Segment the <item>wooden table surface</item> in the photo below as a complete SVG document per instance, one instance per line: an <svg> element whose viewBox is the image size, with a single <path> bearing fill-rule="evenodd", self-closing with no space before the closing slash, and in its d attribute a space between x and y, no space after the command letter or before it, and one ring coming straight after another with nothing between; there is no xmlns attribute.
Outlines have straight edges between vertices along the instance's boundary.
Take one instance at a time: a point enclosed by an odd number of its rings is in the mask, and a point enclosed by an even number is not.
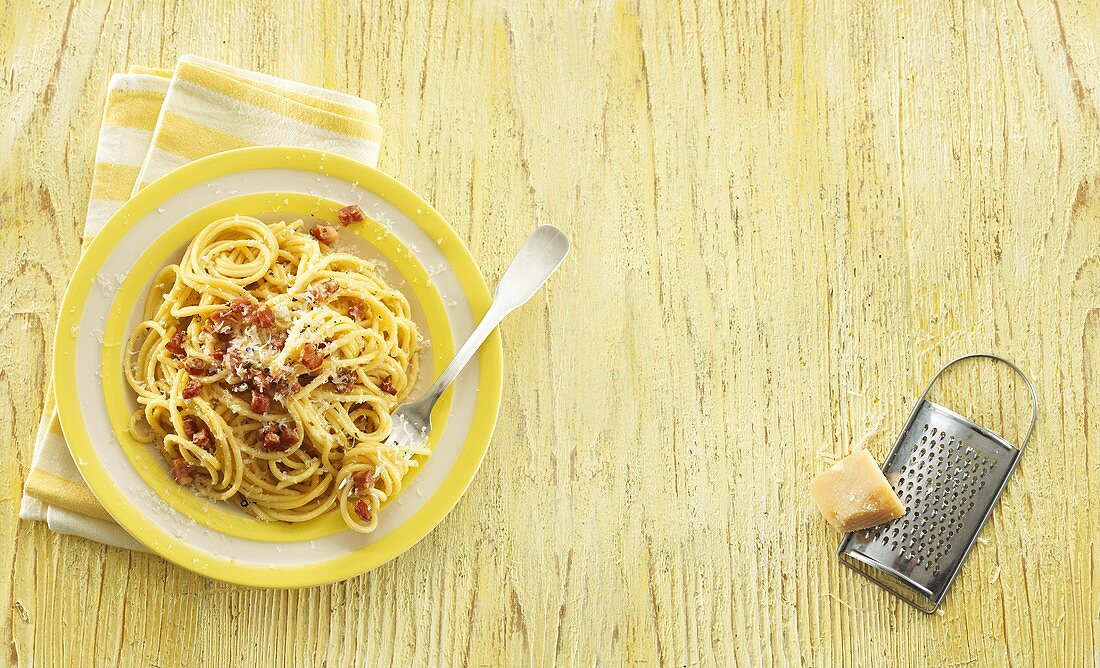
<svg viewBox="0 0 1100 668"><path fill-rule="evenodd" d="M24 665L516 665L520 664L1091 665L1100 660L1100 42L1100 9L1086 0L1037 1L730 3L568 2L552 9L525 2L342 3L325 0L189 2L15 0L0 5L0 406L0 592L4 658ZM495 438L477 478L454 512L418 546L374 572L336 585L293 591L252 590L206 580L156 558L60 535L16 517L22 482L29 467L59 300L76 259L106 82L129 65L165 66L187 52L376 99L386 131L380 167L416 189L448 218L492 281L535 223L552 223L568 230L575 251L545 291L503 325L507 385ZM818 516L807 494L807 479L860 441L884 457L922 386L944 359L973 349L997 351L1020 363L1035 381L1042 406L1033 444L939 615L921 615L847 572L833 558L837 537ZM951 376L945 396L1016 439L1027 403L1007 377L981 365Z"/></svg>

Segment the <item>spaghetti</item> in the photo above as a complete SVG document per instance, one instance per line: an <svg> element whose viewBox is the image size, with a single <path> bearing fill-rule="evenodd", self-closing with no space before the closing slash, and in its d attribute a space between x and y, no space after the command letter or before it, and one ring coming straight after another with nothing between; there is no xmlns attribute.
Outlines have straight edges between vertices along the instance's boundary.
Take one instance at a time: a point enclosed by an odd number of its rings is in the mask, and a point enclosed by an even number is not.
<svg viewBox="0 0 1100 668"><path fill-rule="evenodd" d="M349 528L366 533L375 529L381 504L401 492L404 475L429 451L423 446L395 446L384 443L392 428L391 413L409 393L417 377L418 335L406 298L381 278L372 262L331 248L339 230L321 224L304 233L302 220L269 224L244 215L211 222L188 246L179 265L168 265L153 282L143 320L130 335L124 374L140 405L129 423L134 438L160 447L176 480L216 500L233 500L261 519L302 523L337 508ZM362 219L357 206L341 210L340 221Z"/></svg>

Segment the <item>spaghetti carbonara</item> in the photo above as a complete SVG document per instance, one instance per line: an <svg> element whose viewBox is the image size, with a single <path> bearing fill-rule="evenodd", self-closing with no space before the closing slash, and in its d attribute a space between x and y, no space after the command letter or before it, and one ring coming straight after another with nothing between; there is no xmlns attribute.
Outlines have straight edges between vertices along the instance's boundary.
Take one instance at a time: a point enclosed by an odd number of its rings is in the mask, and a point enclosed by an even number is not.
<svg viewBox="0 0 1100 668"><path fill-rule="evenodd" d="M381 278L372 262L332 249L338 229L320 224L305 232L302 221L269 223L245 216L235 216L211 222L188 246L179 265L168 265L153 282L142 321L130 336L124 374L140 405L130 420L130 432L141 441L160 447L176 481L217 500L231 500L262 519L302 523L337 508L349 528L366 533L376 528L380 504L399 493L406 473L427 450L422 446L396 447L383 443L391 429L391 413L410 391L417 375L418 334L406 298ZM340 222L363 219L355 206L340 211Z"/></svg>

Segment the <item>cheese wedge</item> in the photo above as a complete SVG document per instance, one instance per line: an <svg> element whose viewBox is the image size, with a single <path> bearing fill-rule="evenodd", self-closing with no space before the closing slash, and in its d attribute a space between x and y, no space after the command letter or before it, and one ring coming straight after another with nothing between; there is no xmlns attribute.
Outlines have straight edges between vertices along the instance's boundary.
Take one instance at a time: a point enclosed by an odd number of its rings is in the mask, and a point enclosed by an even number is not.
<svg viewBox="0 0 1100 668"><path fill-rule="evenodd" d="M881 471L876 461L867 450L858 450L815 477L810 486L811 495L828 522L842 533L860 530L898 518L905 514L905 508Z"/></svg>

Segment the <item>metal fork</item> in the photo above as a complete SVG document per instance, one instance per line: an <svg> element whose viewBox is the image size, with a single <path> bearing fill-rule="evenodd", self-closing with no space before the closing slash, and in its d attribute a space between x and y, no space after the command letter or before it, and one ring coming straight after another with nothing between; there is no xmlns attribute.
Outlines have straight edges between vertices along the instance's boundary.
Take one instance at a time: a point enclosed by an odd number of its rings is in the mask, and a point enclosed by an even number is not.
<svg viewBox="0 0 1100 668"><path fill-rule="evenodd" d="M420 399L400 405L393 414L393 428L385 443L394 445L425 442L430 434L432 409L440 397L478 350L488 336L507 315L530 299L555 271L567 255L570 244L564 233L554 226L544 225L537 228L525 242L497 285L493 302L484 317L443 372ZM345 486L349 479L345 479L340 486Z"/></svg>

